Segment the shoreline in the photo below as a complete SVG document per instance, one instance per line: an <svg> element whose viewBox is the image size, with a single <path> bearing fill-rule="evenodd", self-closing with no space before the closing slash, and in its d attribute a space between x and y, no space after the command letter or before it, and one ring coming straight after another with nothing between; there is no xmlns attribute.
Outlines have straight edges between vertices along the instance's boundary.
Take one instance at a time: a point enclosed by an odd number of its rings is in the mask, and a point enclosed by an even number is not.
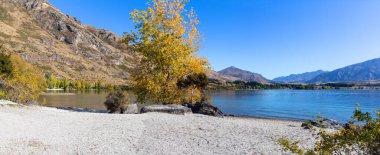
<svg viewBox="0 0 380 155"><path fill-rule="evenodd" d="M267 118L261 117L247 116L243 116L228 114L224 114L224 117L227 118L247 119L254 119L265 120L280 121L295 122L302 123L306 121L311 121L309 120L301 120L289 119L283 118L285 119L277 118ZM107 110L103 109L93 109L85 108L67 107L62 107L48 106L44 106L40 105L41 107L45 107L50 108L64 110L74 111L81 112L98 113L107 113ZM129 115L127 114L121 114L124 115Z"/></svg>
<svg viewBox="0 0 380 155"><path fill-rule="evenodd" d="M302 142L302 147L307 148L313 147L314 139L310 131L302 128L300 122L251 118L231 117L219 118L196 114L186 115L174 115L162 113L130 114L121 115L117 114L78 112L53 108L37 106L16 107L6 106L0 106L0 122L2 122L0 129L0 154L6 154L10 152L18 154L128 154L149 154L153 153L162 154L280 154L285 153L277 143L276 139L286 137L292 140Z"/></svg>
<svg viewBox="0 0 380 155"><path fill-rule="evenodd" d="M305 121L309 121L307 120L299 120L283 119L268 118L258 117L242 116L236 116L226 115L223 117L228 118L244 119L249 119L247 120L251 119L260 120L275 121L284 122L289 122L304 123Z"/></svg>

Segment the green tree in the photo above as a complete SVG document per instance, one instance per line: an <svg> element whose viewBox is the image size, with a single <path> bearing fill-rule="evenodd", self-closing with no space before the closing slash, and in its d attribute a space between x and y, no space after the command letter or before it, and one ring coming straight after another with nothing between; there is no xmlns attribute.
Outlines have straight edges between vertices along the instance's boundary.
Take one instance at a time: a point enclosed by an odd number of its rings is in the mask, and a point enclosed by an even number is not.
<svg viewBox="0 0 380 155"><path fill-rule="evenodd" d="M204 73L198 73L196 74L192 74L188 76L185 78L181 79L177 82L177 86L182 89L188 90L189 94L188 92L189 95L187 95L191 103L195 103L197 101L201 100L203 94L202 90L204 90L207 86L209 82L208 81L207 75ZM196 91L200 91L200 93L198 92Z"/></svg>
<svg viewBox="0 0 380 155"><path fill-rule="evenodd" d="M95 81L95 85L94 88L99 90L102 89L102 85L101 81L97 81L96 83Z"/></svg>
<svg viewBox="0 0 380 155"><path fill-rule="evenodd" d="M104 103L109 113L114 113L119 110L121 114L123 114L125 110L125 107L128 103L129 105L128 98L128 94L125 92L119 90L119 91L112 92L106 97L106 101Z"/></svg>
<svg viewBox="0 0 380 155"><path fill-rule="evenodd" d="M190 10L188 14L185 14L185 6L188 0L152 0L150 5L146 11L135 10L131 13L131 17L136 24L137 32L132 32L124 37L124 41L131 50L140 57L138 65L132 73L132 79L134 83L133 87L134 91L137 95L137 100L142 103L150 100L156 103L171 104L178 104L187 99L183 96L186 91L181 90L177 85L178 80L193 74L205 72L207 64L207 60L203 58L199 58L197 54L199 47L199 33L196 27L199 22L196 17L194 11Z"/></svg>
<svg viewBox="0 0 380 155"><path fill-rule="evenodd" d="M28 103L36 100L39 95L46 87L42 72L37 68L30 64L26 62L16 55L5 56L0 53L0 57L8 59L3 61L2 60L3 66L10 66L11 70L10 71L2 72L0 75L0 97L9 100L21 103Z"/></svg>
<svg viewBox="0 0 380 155"><path fill-rule="evenodd" d="M10 56L9 54L5 54L3 51L1 54L0 52L0 75L10 75L13 69L11 63Z"/></svg>
<svg viewBox="0 0 380 155"><path fill-rule="evenodd" d="M66 79L65 79L61 81L61 87L59 87L65 90L68 90L69 88L69 81Z"/></svg>
<svg viewBox="0 0 380 155"><path fill-rule="evenodd" d="M335 132L328 132L323 129L317 129L318 133L317 141L313 149L304 150L298 146L299 142L292 142L285 138L280 138L278 141L283 147L284 150L289 151L296 154L303 155L303 154L310 155L321 155L344 154L380 154L380 110L376 112L377 118L373 119L369 113L363 113L358 107L354 113L352 117L352 121L348 123L341 129Z"/></svg>
<svg viewBox="0 0 380 155"><path fill-rule="evenodd" d="M80 90L82 87L82 83L80 81L76 81L74 85L74 89Z"/></svg>
<svg viewBox="0 0 380 155"><path fill-rule="evenodd" d="M84 88L85 90L89 90L93 88L91 83L85 83L85 87Z"/></svg>

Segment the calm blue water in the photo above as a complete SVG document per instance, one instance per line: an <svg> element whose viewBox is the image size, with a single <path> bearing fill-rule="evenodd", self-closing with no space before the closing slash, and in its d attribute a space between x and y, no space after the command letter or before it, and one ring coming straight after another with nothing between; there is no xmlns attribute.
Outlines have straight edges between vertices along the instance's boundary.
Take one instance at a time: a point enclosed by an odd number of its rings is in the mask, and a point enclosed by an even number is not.
<svg viewBox="0 0 380 155"><path fill-rule="evenodd" d="M315 119L315 116L323 115L323 116L343 122L349 121L357 104L361 103L361 110L375 114L375 111L380 109L380 91L358 90L240 90L236 91L222 91L210 93L216 106L221 108L224 113L233 115L266 118L294 120L306 120Z"/></svg>
<svg viewBox="0 0 380 155"><path fill-rule="evenodd" d="M321 114L326 117L337 120L341 122L348 122L357 104L360 103L362 110L374 114L376 110L380 110L380 91L356 90L239 90L237 91L213 91L208 93L212 98L215 105L222 109L225 114L230 114L240 116L293 120L315 120L315 116L319 116ZM104 103L107 92L88 91L90 92L70 92L75 95L61 95L57 94L53 95L41 95L39 101L43 105L57 107L70 107L96 109L105 110ZM52 91L51 93L61 93Z"/></svg>

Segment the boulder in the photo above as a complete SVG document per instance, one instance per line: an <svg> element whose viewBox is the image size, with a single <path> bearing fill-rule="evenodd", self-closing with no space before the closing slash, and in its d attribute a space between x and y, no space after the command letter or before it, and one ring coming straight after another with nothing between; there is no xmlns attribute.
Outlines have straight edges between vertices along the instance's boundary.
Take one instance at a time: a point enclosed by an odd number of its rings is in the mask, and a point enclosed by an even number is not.
<svg viewBox="0 0 380 155"><path fill-rule="evenodd" d="M128 106L127 104L126 111L123 113L128 114L138 114L139 113L137 104L129 104Z"/></svg>
<svg viewBox="0 0 380 155"><path fill-rule="evenodd" d="M76 28L70 25L66 25L66 27L68 31L73 33L77 32Z"/></svg>
<svg viewBox="0 0 380 155"><path fill-rule="evenodd" d="M147 105L149 106L145 106L141 109L141 113L156 112L165 113L174 114L178 114L183 115L190 114L192 113L191 109L181 105Z"/></svg>
<svg viewBox="0 0 380 155"><path fill-rule="evenodd" d="M213 105L213 104L208 101L202 101L194 104L190 103L186 103L182 105L185 106L191 109L193 113L201 114L206 115L218 117L223 117L224 115L222 111L217 107Z"/></svg>
<svg viewBox="0 0 380 155"><path fill-rule="evenodd" d="M311 129L314 125L314 127L325 128L331 129L338 130L344 127L343 126L343 125L338 122L338 121L330 119L325 118L320 121L307 121L303 123L302 123L301 127L304 127L306 129Z"/></svg>

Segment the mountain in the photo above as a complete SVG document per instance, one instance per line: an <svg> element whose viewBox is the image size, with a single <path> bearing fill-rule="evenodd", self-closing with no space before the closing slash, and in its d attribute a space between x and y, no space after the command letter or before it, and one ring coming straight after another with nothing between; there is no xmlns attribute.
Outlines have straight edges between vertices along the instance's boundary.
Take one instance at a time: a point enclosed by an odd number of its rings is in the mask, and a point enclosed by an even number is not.
<svg viewBox="0 0 380 155"><path fill-rule="evenodd" d="M241 80L240 79L235 77L223 75L217 72L212 70L209 70L206 72L209 79L212 79L217 80L221 82L232 82L237 80Z"/></svg>
<svg viewBox="0 0 380 155"><path fill-rule="evenodd" d="M292 74L288 76L284 76L273 79L273 81L281 83L304 83L311 80L321 74L326 73L326 71L318 70L316 71L303 73L301 74Z"/></svg>
<svg viewBox="0 0 380 155"><path fill-rule="evenodd" d="M345 67L335 70L331 72L324 73L320 75L309 81L307 82L311 83L315 83L336 82L355 82L360 81L379 80L380 78L380 58L376 58L378 59L375 59L356 64Z"/></svg>
<svg viewBox="0 0 380 155"><path fill-rule="evenodd" d="M46 73L51 73L61 78L66 78L72 80L81 80L90 81L101 80L108 83L121 84L128 82L129 75L127 71L129 67L133 67L133 58L126 48L119 45L119 37L113 33L107 30L94 28L94 27L82 24L78 19L72 16L64 14L54 7L46 0L0 0L0 45L29 62L40 68Z"/></svg>
<svg viewBox="0 0 380 155"><path fill-rule="evenodd" d="M231 66L218 72L220 74L224 76L234 77L238 79L238 80L254 82L258 82L260 83L267 84L271 82L271 81L267 79L261 75L256 73L254 73L247 71Z"/></svg>

